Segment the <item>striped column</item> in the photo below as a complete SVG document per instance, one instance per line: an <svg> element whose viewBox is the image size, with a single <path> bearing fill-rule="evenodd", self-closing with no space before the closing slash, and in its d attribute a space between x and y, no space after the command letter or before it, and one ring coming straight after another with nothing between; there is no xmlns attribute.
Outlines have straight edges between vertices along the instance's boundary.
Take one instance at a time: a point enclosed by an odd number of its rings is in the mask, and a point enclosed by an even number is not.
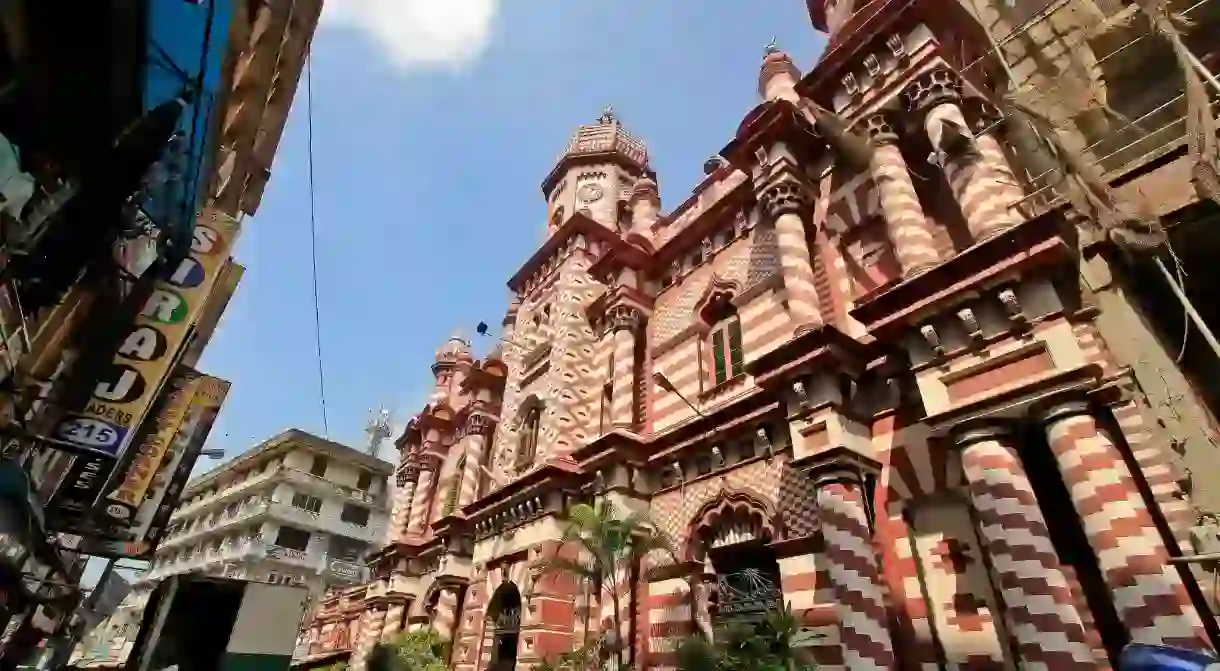
<svg viewBox="0 0 1220 671"><path fill-rule="evenodd" d="M365 671L368 657L373 647L380 639L381 629L385 621L386 612L384 606L372 606L365 611L361 620L359 639L356 643L354 652L351 659L350 667L351 671Z"/></svg>
<svg viewBox="0 0 1220 671"><path fill-rule="evenodd" d="M917 275L935 266L939 261L934 235L925 216L909 172L898 144L898 136L884 115L876 114L866 119L865 123L874 146L870 169L877 188L880 207L886 222L887 233L905 278Z"/></svg>
<svg viewBox="0 0 1220 671"><path fill-rule="evenodd" d="M1007 610L1012 634L1017 642L1023 668L1064 670L1097 668L1069 583L1061 568L1044 519L1038 506L1032 486L1019 460L1010 436L1002 427L985 427L964 432L956 436L971 500L977 514L980 533L990 555Z"/></svg>
<svg viewBox="0 0 1220 671"><path fill-rule="evenodd" d="M980 241L1018 224L1018 220L1008 211L1012 201L1006 200L1011 188L999 182L981 152L981 148L958 104L960 98L956 76L946 70L934 70L921 76L915 83L910 94L914 108L925 112L924 128L934 150L940 153L943 170L952 192L959 205L973 239ZM954 141L967 142L969 146L954 146ZM999 149L993 138L989 138L992 149Z"/></svg>
<svg viewBox="0 0 1220 671"><path fill-rule="evenodd" d="M458 597L456 588L450 587L441 587L432 626L444 640L451 640L454 632L458 614Z"/></svg>
<svg viewBox="0 0 1220 671"><path fill-rule="evenodd" d="M400 632L402 628L402 624L406 606L405 602L394 602L388 606L381 631L380 640L388 640Z"/></svg>
<svg viewBox="0 0 1220 671"><path fill-rule="evenodd" d="M817 505L824 545L825 569L830 579L834 596L833 608L839 623L844 662L849 669L893 669L896 663L877 561L873 548L861 480L858 474L829 463L828 467L814 474L817 491Z"/></svg>
<svg viewBox="0 0 1220 671"><path fill-rule="evenodd" d="M976 240L985 239L1021 222L1022 218L1018 208L1025 197L1024 189L1011 168L1008 158L999 140L1002 132L1000 124L1002 118L998 111L984 100L973 98L966 102L967 119L971 124L980 158L975 169L977 173L976 181L980 192L985 191L988 198L988 207L994 218L992 226L976 235Z"/></svg>
<svg viewBox="0 0 1220 671"><path fill-rule="evenodd" d="M423 459L420 465L420 470L411 506L407 529L407 535L422 535L425 530L429 506L432 498L432 491L433 480L437 467L436 460L430 459Z"/></svg>
<svg viewBox="0 0 1220 671"><path fill-rule="evenodd" d="M620 305L608 309L607 316L613 339L613 363L610 408L612 427L631 431L635 429L634 413L635 371L635 353L637 334L643 323L643 314L632 306Z"/></svg>
<svg viewBox="0 0 1220 671"><path fill-rule="evenodd" d="M796 179L786 176L779 181L766 187L758 197L763 213L774 225L783 281L790 315L798 333L822 325L822 318L817 307L817 298L811 256L807 240L804 221L811 211L811 201L805 185Z"/></svg>
<svg viewBox="0 0 1220 671"><path fill-rule="evenodd" d="M1206 633L1177 570L1168 564L1168 552L1121 453L1105 429L1099 426L1088 402L1074 401L1062 403L1045 411L1042 416L1049 442L1068 490L1112 595L1119 616L1128 628L1134 642L1156 645L1168 645L1196 649L1210 649Z"/></svg>
<svg viewBox="0 0 1220 671"><path fill-rule="evenodd" d="M494 425L490 417L480 414L471 414L467 419L465 430L465 454L466 460L464 470L460 475L460 486L458 502L459 509L474 502L479 495L478 488L481 481L481 468L484 463L488 437Z"/></svg>
<svg viewBox="0 0 1220 671"><path fill-rule="evenodd" d="M411 460L400 469L397 483L399 487L395 495L394 504L392 509L389 536L390 543L401 540L407 534L407 528L419 474L418 465Z"/></svg>

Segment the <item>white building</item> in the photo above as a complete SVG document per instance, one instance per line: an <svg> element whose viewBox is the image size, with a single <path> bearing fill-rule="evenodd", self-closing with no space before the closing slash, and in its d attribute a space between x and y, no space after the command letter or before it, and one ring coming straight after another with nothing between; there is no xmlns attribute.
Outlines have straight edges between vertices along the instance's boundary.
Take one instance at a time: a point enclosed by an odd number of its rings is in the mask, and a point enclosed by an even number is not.
<svg viewBox="0 0 1220 671"><path fill-rule="evenodd" d="M306 585L317 595L324 588L348 582L359 583L364 577L363 555L384 537L391 499L387 479L395 467L377 457L296 429L289 429L189 483L152 563L140 582L147 586L170 575L193 571L269 582Z"/></svg>

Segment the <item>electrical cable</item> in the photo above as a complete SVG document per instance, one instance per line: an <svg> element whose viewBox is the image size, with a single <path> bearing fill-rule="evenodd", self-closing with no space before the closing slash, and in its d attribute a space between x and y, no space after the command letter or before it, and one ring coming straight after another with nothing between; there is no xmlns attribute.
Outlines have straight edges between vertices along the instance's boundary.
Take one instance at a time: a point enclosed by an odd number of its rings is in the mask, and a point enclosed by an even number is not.
<svg viewBox="0 0 1220 671"><path fill-rule="evenodd" d="M311 55L306 57L305 67L306 83L307 151L307 161L311 255L313 302L314 300L315 334L319 395L323 425L323 437L329 438L329 426L325 387L324 361L320 320L320 309L318 271L314 157L313 144L313 107Z"/></svg>

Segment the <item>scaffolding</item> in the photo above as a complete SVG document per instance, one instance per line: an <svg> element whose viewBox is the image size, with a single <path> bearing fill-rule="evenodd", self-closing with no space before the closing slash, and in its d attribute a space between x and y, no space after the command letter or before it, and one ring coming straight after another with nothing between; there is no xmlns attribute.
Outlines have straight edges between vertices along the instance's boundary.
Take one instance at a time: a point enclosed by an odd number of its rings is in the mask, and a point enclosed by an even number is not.
<svg viewBox="0 0 1220 671"><path fill-rule="evenodd" d="M1024 169L1028 196L1019 206L1024 216L1034 216L1068 203L1109 235L1114 228L1134 230L1141 238L1120 235L1119 243L1142 242L1151 247L1163 242L1155 221L1164 209L1153 194L1115 188L1186 146L1195 194L1220 203L1220 156L1216 136L1220 83L1205 63L1220 36L1220 3L1215 0L1055 0L1035 10L1039 3L1002 0L965 0L991 39L989 51L965 66L966 74L1003 81L1000 114Z"/></svg>

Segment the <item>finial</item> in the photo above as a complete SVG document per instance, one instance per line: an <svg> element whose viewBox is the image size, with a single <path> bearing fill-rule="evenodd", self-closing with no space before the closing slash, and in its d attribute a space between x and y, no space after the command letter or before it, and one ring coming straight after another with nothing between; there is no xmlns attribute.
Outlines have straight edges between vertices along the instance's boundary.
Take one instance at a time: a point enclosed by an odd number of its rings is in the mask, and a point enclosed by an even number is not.
<svg viewBox="0 0 1220 671"><path fill-rule="evenodd" d="M611 105L607 105L603 110L598 120L599 123L603 125L613 123L616 119L613 107Z"/></svg>
<svg viewBox="0 0 1220 671"><path fill-rule="evenodd" d="M780 53L780 50L777 45L777 39L773 36L770 41L765 48L765 54L770 55Z"/></svg>

